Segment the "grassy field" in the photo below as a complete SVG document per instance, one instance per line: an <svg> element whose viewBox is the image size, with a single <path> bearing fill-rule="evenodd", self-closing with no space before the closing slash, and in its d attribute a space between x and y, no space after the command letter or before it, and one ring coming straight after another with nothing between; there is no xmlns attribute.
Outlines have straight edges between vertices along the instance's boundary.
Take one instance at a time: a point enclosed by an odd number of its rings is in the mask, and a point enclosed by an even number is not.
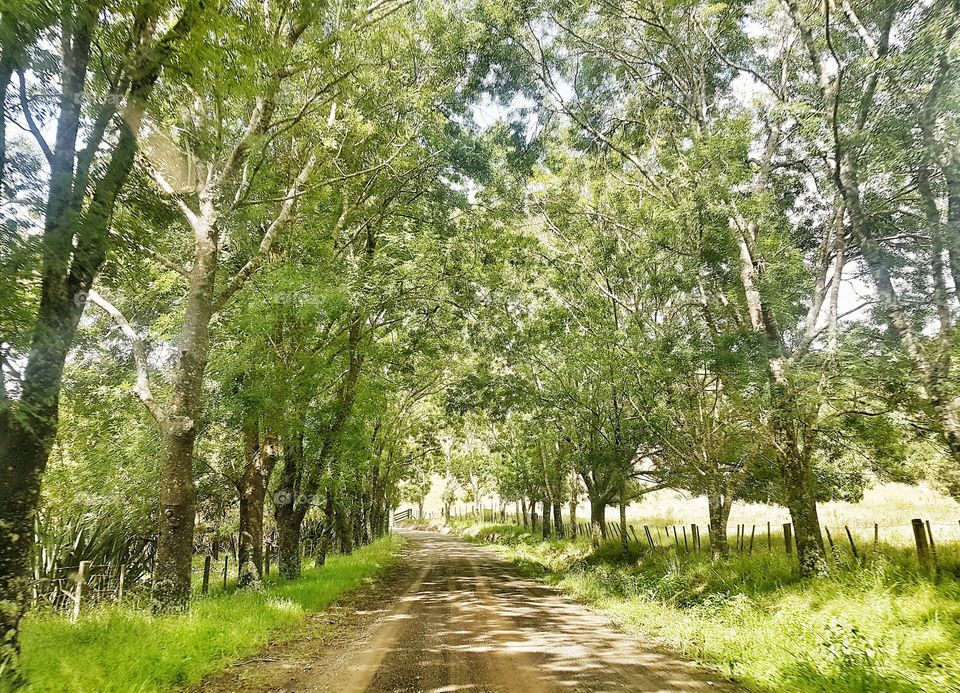
<svg viewBox="0 0 960 693"><path fill-rule="evenodd" d="M274 576L265 592L228 591L195 600L189 615L153 617L143 609L131 607L106 607L89 610L75 624L58 615L34 613L26 620L23 633L23 658L29 686L26 691L75 691L120 692L173 690L196 682L236 660L256 652L269 639L293 637L308 615L321 609L374 576L395 559L403 540L393 535L348 555L332 557L324 567L305 569L301 579L281 582Z"/></svg>
<svg viewBox="0 0 960 693"><path fill-rule="evenodd" d="M799 580L795 557L786 555L780 539L767 551L766 522L779 520L780 509L760 506L736 509L731 519L731 549L736 523L759 526L754 554L733 550L730 560L715 563L705 555L679 550L670 542L652 552L634 542L629 556L623 556L618 541L594 548L586 541L543 541L512 525L487 525L469 530L480 541L497 540L499 550L527 572L606 612L627 631L658 640L757 691L887 692L960 691L960 543L957 532L950 534L960 515L955 504L923 489L886 486L868 493L863 504L824 504L821 515L828 527L863 526L859 561L855 561L844 536L831 556L831 576L822 579ZM930 518L938 540L939 576L933 580L921 572L909 532L889 531L909 523L911 517ZM693 514L683 499L672 506L646 503L634 509L633 525L668 526L707 520ZM874 547L873 521L889 529Z"/></svg>

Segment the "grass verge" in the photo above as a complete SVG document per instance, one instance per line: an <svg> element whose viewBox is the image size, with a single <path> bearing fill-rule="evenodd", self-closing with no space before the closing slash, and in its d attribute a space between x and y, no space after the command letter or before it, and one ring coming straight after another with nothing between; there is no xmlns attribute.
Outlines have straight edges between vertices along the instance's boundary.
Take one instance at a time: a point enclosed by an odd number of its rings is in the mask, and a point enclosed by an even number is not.
<svg viewBox="0 0 960 693"><path fill-rule="evenodd" d="M268 640L294 636L310 613L322 610L338 598L373 577L395 559L403 540L393 535L358 550L351 555L331 557L324 567L305 569L301 578L290 582L273 579L263 592L230 591L195 601L188 615L154 616L143 610L130 607L106 607L92 610L75 623L51 614L33 614L25 621L22 638L24 670L30 683L25 691L90 691L105 692L164 691L190 685L234 661L257 652Z"/></svg>
<svg viewBox="0 0 960 693"><path fill-rule="evenodd" d="M584 541L541 541L513 525L474 529L476 541L490 541L495 535L501 552L526 572L607 613L626 631L655 639L693 659L703 662L756 691L801 691L913 693L923 691L960 691L960 563L954 555L941 556L941 575L936 583L920 575L908 550L882 546L854 567L849 557L837 555L830 578L800 581L790 556L762 551L717 562L695 555L676 555L672 550L640 558L637 554L624 558L617 543L593 549Z"/></svg>

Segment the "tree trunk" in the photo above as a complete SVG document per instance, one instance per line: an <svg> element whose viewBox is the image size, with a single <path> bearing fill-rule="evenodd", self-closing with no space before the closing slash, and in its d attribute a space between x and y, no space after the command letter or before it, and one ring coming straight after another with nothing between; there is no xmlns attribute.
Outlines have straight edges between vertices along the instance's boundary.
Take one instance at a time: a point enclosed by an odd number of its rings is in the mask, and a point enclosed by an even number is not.
<svg viewBox="0 0 960 693"><path fill-rule="evenodd" d="M591 523L597 527L603 540L607 538L607 530L605 520L606 503L592 495L589 499L590 501Z"/></svg>
<svg viewBox="0 0 960 693"><path fill-rule="evenodd" d="M576 538L577 534L577 518L578 488L578 479L575 471L571 470L570 487L569 511L571 534L571 538Z"/></svg>
<svg viewBox="0 0 960 693"><path fill-rule="evenodd" d="M619 519L621 546L624 554L629 553L628 534L628 530L626 514L627 503L626 498L625 488L621 488L621 491L619 501Z"/></svg>
<svg viewBox="0 0 960 693"><path fill-rule="evenodd" d="M528 516L528 512L527 505L525 497L521 495L520 500L520 504L522 520L522 523L525 530L529 528Z"/></svg>
<svg viewBox="0 0 960 693"><path fill-rule="evenodd" d="M294 423L281 439L282 464L279 481L274 498L274 515L277 528L278 569L281 576L287 579L294 579L300 576L301 568L300 538L302 525L308 505L300 501L300 479L303 472L303 443L302 420Z"/></svg>
<svg viewBox="0 0 960 693"><path fill-rule="evenodd" d="M164 455L160 468L160 513L152 596L154 612L183 611L188 608L191 588L194 525L195 521L195 488L193 476L193 454L196 435L193 425L185 430L164 434Z"/></svg>
<svg viewBox="0 0 960 693"><path fill-rule="evenodd" d="M0 682L19 679L19 626L26 607L34 524L41 481L58 424L58 399L66 355L72 345L85 299L107 255L108 233L117 196L125 184L133 164L144 104L174 43L161 50L144 51L128 99L129 104L109 164L93 189L86 211L80 215L77 203L88 199L88 180L76 166L76 148L90 40L95 15L73 28L73 51L85 44L86 54L74 56L74 67L61 83L62 93L44 223L44 253L40 299L18 403L10 402L0 378L0 577ZM186 13L169 32L177 35L190 29ZM5 164L6 141L3 132L3 155Z"/></svg>
<svg viewBox="0 0 960 693"><path fill-rule="evenodd" d="M558 501L553 504L553 513L555 534L558 539L562 539L564 537L564 533L562 515L562 503Z"/></svg>
<svg viewBox="0 0 960 693"><path fill-rule="evenodd" d="M244 446L245 464L242 475L236 485L239 496L238 569L238 588L262 586L263 571L264 505L267 485L276 461L276 447L268 437L261 441L257 422L253 420L245 423L244 429Z"/></svg>
<svg viewBox="0 0 960 693"><path fill-rule="evenodd" d="M195 245L195 264L191 267L178 361L174 377L171 415L158 419L164 441L164 456L160 466L160 521L154 574L153 599L155 611L181 611L189 607L195 516L195 488L193 476L193 456L202 404L203 378L209 354L209 326L213 315L218 256L216 217L211 200L204 202L205 214L197 226L206 229L206 235L198 233Z"/></svg>
<svg viewBox="0 0 960 693"><path fill-rule="evenodd" d="M0 531L0 635L0 685L8 677L12 680L19 679L19 627L28 602L31 577L31 552L34 536L34 522L39 499L40 481L47 459L54 426L51 419L46 431L40 432L44 421L38 420L32 430L24 427L18 422L8 422L5 415L0 422L0 444L2 451L0 462Z"/></svg>
<svg viewBox="0 0 960 693"><path fill-rule="evenodd" d="M353 552L353 539L351 529L351 523L349 514L340 502L335 509L336 527L339 550L341 554L349 554Z"/></svg>
<svg viewBox="0 0 960 693"><path fill-rule="evenodd" d="M259 509L260 513L259 533L256 518L257 513L252 493L247 489L242 489L239 501L239 540L237 564L238 576L238 588L251 588L258 589L262 587L262 514L263 510L262 503Z"/></svg>
<svg viewBox="0 0 960 693"><path fill-rule="evenodd" d="M294 508L292 503L277 504L275 518L277 527L278 549L278 569L281 577L292 580L299 577L302 569L300 544L302 524L304 516L299 510Z"/></svg>
<svg viewBox="0 0 960 693"><path fill-rule="evenodd" d="M714 559L726 559L729 555L729 548L727 537L728 518L732 507L732 495L728 493L722 493L718 490L708 493L709 532L711 552Z"/></svg>
<svg viewBox="0 0 960 693"><path fill-rule="evenodd" d="M792 391L779 359L772 359L769 365L772 373L771 394L772 424L779 468L784 484L785 503L790 512L795 536L801 577L824 576L828 570L816 503L816 483L810 459L814 439L811 427L798 429L801 425L799 414L795 410L798 399Z"/></svg>
<svg viewBox="0 0 960 693"><path fill-rule="evenodd" d="M800 574L805 577L824 576L828 571L824 545L817 510L814 479L811 467L808 460L799 455L782 455L780 461L781 471L784 477L786 504L790 512L800 569Z"/></svg>

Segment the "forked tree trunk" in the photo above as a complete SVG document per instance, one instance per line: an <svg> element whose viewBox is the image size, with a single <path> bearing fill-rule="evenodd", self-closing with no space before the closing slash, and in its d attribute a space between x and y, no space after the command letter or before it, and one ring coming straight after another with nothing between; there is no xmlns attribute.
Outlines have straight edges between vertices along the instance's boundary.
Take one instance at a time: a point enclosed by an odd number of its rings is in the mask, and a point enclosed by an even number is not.
<svg viewBox="0 0 960 693"><path fill-rule="evenodd" d="M528 510L526 501L525 497L521 495L520 500L520 508L521 510L522 522L524 529L529 529L528 514Z"/></svg>
<svg viewBox="0 0 960 693"><path fill-rule="evenodd" d="M591 523L596 526L603 540L607 538L607 529L605 519L606 502L592 496L590 496L590 503Z"/></svg>
<svg viewBox="0 0 960 693"><path fill-rule="evenodd" d="M51 161L44 224L44 252L40 299L18 403L8 400L4 383L0 382L0 596L0 687L7 681L16 682L20 675L20 625L27 603L31 551L40 485L58 424L58 402L64 364L75 335L85 299L106 258L109 242L107 237L117 196L125 185L134 161L144 102L150 97L161 68L196 19L198 6L190 4L160 42L155 42L145 33L134 38L129 95L109 161L91 191L89 165L76 152L90 52L97 16L88 9L79 11L68 33L71 66L61 81L61 103ZM14 52L10 43L3 47L4 80L9 80ZM0 133L0 180L5 179L6 148L5 127ZM135 24L148 24L153 6L142 5ZM20 36L5 36L15 42ZM79 207L89 200L85 211Z"/></svg>

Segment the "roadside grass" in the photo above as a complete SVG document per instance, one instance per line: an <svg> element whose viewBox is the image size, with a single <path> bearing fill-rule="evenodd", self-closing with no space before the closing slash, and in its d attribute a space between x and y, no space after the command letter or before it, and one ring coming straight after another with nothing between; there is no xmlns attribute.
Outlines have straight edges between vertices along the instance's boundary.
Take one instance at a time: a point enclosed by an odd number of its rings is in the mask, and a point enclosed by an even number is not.
<svg viewBox="0 0 960 693"><path fill-rule="evenodd" d="M909 548L882 543L863 552L859 563L841 549L834 552L830 577L800 581L794 557L779 551L755 550L753 554L733 552L729 560L713 562L704 555L679 553L672 547L648 552L633 542L630 555L624 556L618 541L593 548L584 537L575 541L544 541L513 525L484 525L466 533L479 542L497 541L497 549L526 572L607 613L623 630L657 640L756 691L885 692L960 691L960 548L956 544L939 546L940 574L935 582L921 574L915 555Z"/></svg>
<svg viewBox="0 0 960 693"><path fill-rule="evenodd" d="M196 683L205 676L258 651L268 640L294 637L310 613L319 611L376 575L395 560L404 540L394 535L359 549L349 556L332 556L323 567L305 569L301 578L287 582L272 575L264 592L248 592L232 589L204 598L196 598L188 615L155 616L136 606L110 606L91 610L74 623L59 615L37 613L29 616L24 623L22 645L25 672L29 683L25 691L143 692L173 690Z"/></svg>

